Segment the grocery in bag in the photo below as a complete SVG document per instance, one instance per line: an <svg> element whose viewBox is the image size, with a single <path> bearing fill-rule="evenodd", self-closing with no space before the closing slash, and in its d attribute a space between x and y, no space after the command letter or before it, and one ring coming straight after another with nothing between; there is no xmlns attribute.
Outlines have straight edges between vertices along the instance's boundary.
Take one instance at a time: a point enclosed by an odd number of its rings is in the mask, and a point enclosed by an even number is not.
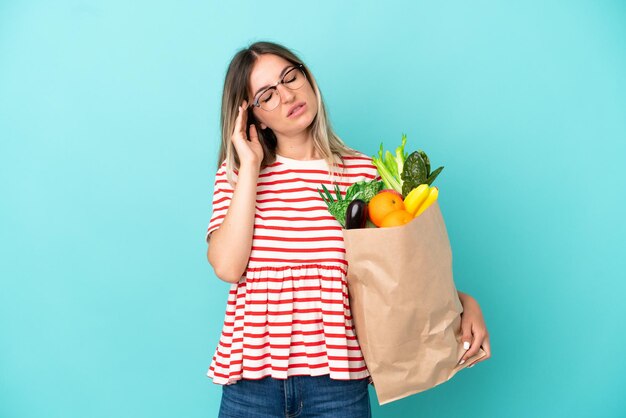
<svg viewBox="0 0 626 418"><path fill-rule="evenodd" d="M462 346L461 321L462 306L453 280L451 248L444 220L438 203L439 189L431 185L444 168L431 171L429 158L424 151L405 152L406 135L402 136L402 144L393 152L383 152L382 143L378 155L372 158L381 179L352 184L343 196L336 185L335 196L323 185L319 191L330 212L342 224L348 270L347 277L351 310L356 333L363 355L381 405L431 388L448 380L463 368L486 355L482 349L462 365L457 364L466 351Z"/></svg>

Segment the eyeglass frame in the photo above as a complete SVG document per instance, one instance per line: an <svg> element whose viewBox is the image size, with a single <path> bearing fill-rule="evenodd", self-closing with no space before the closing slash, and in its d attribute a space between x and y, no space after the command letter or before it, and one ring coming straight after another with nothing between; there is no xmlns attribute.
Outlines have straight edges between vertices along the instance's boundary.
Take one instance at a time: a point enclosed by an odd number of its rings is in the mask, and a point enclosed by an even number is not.
<svg viewBox="0 0 626 418"><path fill-rule="evenodd" d="M257 97L251 105L259 108L262 110L269 112L275 110L278 106L270 110L263 109L259 102L260 97L264 94L270 89L274 88L280 97L280 91L276 88L279 84L283 84L287 88L291 90L297 90L303 86L293 89L289 87L285 84L284 79L287 74L294 69L299 69L305 77L305 81L308 80L303 64L297 64L288 69L278 82L273 85L269 86L256 95Z"/></svg>

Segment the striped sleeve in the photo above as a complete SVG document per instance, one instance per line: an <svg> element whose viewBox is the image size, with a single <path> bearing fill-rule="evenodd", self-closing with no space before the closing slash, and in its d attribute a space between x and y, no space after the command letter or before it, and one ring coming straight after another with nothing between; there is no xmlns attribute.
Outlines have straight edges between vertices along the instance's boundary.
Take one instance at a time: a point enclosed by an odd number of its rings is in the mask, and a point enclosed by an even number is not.
<svg viewBox="0 0 626 418"><path fill-rule="evenodd" d="M205 241L209 244L210 234L217 229L218 229L226 215L226 213L230 204L234 190L227 180L226 173L226 163L222 163L215 176L214 191L212 203L212 213L206 233ZM236 179L236 170L235 172L235 181Z"/></svg>

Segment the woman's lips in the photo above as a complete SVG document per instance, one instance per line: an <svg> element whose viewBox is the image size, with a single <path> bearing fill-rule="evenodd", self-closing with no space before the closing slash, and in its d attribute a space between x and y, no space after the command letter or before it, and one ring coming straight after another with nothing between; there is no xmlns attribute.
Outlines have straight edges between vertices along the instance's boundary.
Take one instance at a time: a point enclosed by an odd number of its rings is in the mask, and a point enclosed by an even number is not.
<svg viewBox="0 0 626 418"><path fill-rule="evenodd" d="M306 103L303 103L303 104L296 108L288 117L290 118L295 117L303 113L306 108Z"/></svg>

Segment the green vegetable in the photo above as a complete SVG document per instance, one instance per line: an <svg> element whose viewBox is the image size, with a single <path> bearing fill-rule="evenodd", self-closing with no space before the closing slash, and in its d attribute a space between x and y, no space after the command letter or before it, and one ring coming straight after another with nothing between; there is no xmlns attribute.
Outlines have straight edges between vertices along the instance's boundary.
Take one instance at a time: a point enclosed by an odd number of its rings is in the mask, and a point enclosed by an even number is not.
<svg viewBox="0 0 626 418"><path fill-rule="evenodd" d="M405 162L405 168L402 173L403 185L402 193L404 198L415 188L421 184L427 183L430 186L438 175L443 170L443 166L430 173L430 163L428 157L424 151L421 150L411 153Z"/></svg>
<svg viewBox="0 0 626 418"><path fill-rule="evenodd" d="M345 199L352 201L358 194L359 199L367 203L379 192L381 191L383 186L383 182L375 180L370 181L361 181L353 184L347 189Z"/></svg>
<svg viewBox="0 0 626 418"><path fill-rule="evenodd" d="M428 157L424 151L420 150L417 151L420 153L420 154L425 163L427 173L430 173L430 162Z"/></svg>
<svg viewBox="0 0 626 418"><path fill-rule="evenodd" d="M443 169L443 166L438 168L428 176L426 183L429 185L432 185L432 183L438 175Z"/></svg>
<svg viewBox="0 0 626 418"><path fill-rule="evenodd" d="M318 189L319 194L327 205L331 214L336 218L345 229L345 224L347 209L351 202L357 198L367 203L382 189L383 184L381 181L373 180L371 181L362 181L352 184L346 191L346 196L342 197L339 187L336 183L334 189L336 197L322 184L322 189Z"/></svg>
<svg viewBox="0 0 626 418"><path fill-rule="evenodd" d="M382 142L377 156L372 156L372 162L377 168L379 174L386 188L393 189L400 193L403 191L403 180L401 176L404 169L405 161L408 155L403 151L406 143L406 135L403 133L401 145L395 149L395 156L388 151L384 152Z"/></svg>
<svg viewBox="0 0 626 418"><path fill-rule="evenodd" d="M431 173L430 168L431 168L429 159L428 158L425 152L421 150L418 151L424 160L426 167L427 176L426 183L430 186L438 175L442 171L444 167L442 166L438 168Z"/></svg>
<svg viewBox="0 0 626 418"><path fill-rule="evenodd" d="M403 182L402 190L401 192L404 198L415 188L421 184L426 182L428 175L426 164L420 153L416 151L409 155L409 156L406 160L404 169L401 175Z"/></svg>
<svg viewBox="0 0 626 418"><path fill-rule="evenodd" d="M338 184L335 184L336 201L325 185L322 184L323 191L318 189L319 194L327 205L329 209L330 214L337 219L343 228L345 228L345 222L347 209L350 203L351 203L351 199L344 199L341 194ZM357 191L352 198L357 198L361 192Z"/></svg>

